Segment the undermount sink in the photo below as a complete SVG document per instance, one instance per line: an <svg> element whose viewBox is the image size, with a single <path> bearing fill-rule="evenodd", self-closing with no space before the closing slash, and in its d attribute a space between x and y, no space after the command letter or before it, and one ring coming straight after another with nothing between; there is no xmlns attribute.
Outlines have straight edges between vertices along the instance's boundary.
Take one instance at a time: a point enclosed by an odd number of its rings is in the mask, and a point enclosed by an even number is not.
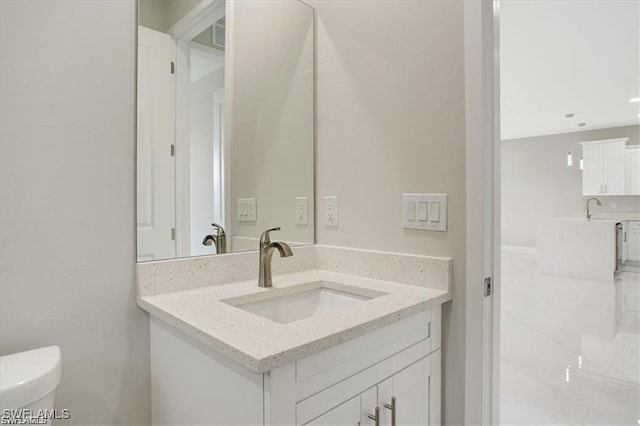
<svg viewBox="0 0 640 426"><path fill-rule="evenodd" d="M317 287L289 294L276 295L263 300L243 303L234 303L230 300L225 302L245 311L281 324L285 324L359 303L374 298L384 293L366 295L354 293L324 286L315 286Z"/></svg>

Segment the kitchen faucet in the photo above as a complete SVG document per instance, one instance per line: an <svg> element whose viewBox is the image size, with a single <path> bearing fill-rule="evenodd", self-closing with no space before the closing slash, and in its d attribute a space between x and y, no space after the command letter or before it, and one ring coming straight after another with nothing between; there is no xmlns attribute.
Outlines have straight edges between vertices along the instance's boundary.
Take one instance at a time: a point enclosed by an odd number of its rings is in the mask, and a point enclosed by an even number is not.
<svg viewBox="0 0 640 426"><path fill-rule="evenodd" d="M279 231L281 227L277 227L264 231L260 237L259 250L259 274L258 287L272 288L272 282L271 263L274 250L277 249L281 257L288 257L293 255L291 248L285 242L271 242L269 235L270 231Z"/></svg>
<svg viewBox="0 0 640 426"><path fill-rule="evenodd" d="M586 203L586 219L589 220L591 219L591 215L589 207L589 203L591 200L595 200L598 206L600 206L603 204L597 198L593 197L592 197L588 199Z"/></svg>
<svg viewBox="0 0 640 426"><path fill-rule="evenodd" d="M213 242L214 246L215 244L217 254L221 254L226 253L226 234L223 227L213 222L212 225L216 231L215 234L209 234L204 237L202 244L206 246L211 246Z"/></svg>

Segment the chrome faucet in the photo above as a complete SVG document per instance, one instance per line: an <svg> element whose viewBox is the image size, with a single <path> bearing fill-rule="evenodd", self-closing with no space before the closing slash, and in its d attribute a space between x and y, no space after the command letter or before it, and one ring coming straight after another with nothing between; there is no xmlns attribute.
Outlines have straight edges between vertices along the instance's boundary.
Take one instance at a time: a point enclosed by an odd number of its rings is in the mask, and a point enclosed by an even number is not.
<svg viewBox="0 0 640 426"><path fill-rule="evenodd" d="M589 220L591 219L591 215L589 207L589 203L591 200L595 200L598 206L600 206L603 204L597 198L593 197L592 197L588 199L586 203L586 219Z"/></svg>
<svg viewBox="0 0 640 426"><path fill-rule="evenodd" d="M263 232L260 238L259 253L259 272L258 287L272 288L272 282L271 263L274 250L277 249L281 257L288 257L293 255L291 248L285 242L271 242L269 235L270 231L279 231L281 227L276 227Z"/></svg>
<svg viewBox="0 0 640 426"><path fill-rule="evenodd" d="M226 253L226 234L222 226L212 222L212 226L214 227L215 233L206 235L203 240L202 244L206 246L210 246L213 244L215 245L217 254L221 254Z"/></svg>

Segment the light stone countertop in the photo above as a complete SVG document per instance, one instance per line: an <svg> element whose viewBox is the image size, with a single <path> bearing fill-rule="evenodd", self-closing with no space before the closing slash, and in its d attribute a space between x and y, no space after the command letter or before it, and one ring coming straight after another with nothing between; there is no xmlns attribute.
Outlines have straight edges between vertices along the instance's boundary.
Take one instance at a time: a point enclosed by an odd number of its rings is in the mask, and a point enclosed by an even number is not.
<svg viewBox="0 0 640 426"><path fill-rule="evenodd" d="M321 351L448 301L452 298L450 286L447 290L423 287L316 269L273 276L273 289L258 288L256 279L229 284L217 285L139 297L138 304L146 311L256 373L263 373ZM222 301L233 298L235 304L244 299L245 303L261 297L261 293L276 292L284 294L294 293L300 290L300 284L326 281L335 283L334 289L357 287L360 294L369 295L384 294L377 297L286 324L277 323L245 311Z"/></svg>

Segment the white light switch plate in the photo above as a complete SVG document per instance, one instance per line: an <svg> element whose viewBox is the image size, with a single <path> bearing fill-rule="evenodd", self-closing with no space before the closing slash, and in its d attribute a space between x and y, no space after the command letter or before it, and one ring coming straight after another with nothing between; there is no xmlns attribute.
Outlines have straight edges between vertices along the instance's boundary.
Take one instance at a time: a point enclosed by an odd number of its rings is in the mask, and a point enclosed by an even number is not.
<svg viewBox="0 0 640 426"><path fill-rule="evenodd" d="M257 219L257 213L256 198L238 198L238 209L237 213L239 222L255 222Z"/></svg>
<svg viewBox="0 0 640 426"><path fill-rule="evenodd" d="M324 226L338 226L338 196L325 196L324 199Z"/></svg>
<svg viewBox="0 0 640 426"><path fill-rule="evenodd" d="M308 197L296 197L296 224L301 225L308 225Z"/></svg>
<svg viewBox="0 0 640 426"><path fill-rule="evenodd" d="M402 227L408 229L429 230L447 232L447 194L411 193L404 193L402 196Z"/></svg>

